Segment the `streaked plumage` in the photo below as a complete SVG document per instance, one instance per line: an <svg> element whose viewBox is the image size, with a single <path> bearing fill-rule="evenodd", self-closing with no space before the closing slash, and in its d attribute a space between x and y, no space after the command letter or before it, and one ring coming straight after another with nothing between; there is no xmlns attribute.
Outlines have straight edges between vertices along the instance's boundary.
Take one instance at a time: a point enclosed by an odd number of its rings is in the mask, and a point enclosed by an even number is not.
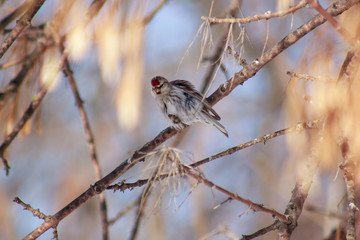
<svg viewBox="0 0 360 240"><path fill-rule="evenodd" d="M227 137L228 137L228 133L224 127L218 122L221 118L203 97L190 82L183 80L177 80L169 82L168 80L160 76L156 76L151 80L152 90L151 92L165 116L167 120L174 128L179 129L196 122L204 122L213 125Z"/></svg>

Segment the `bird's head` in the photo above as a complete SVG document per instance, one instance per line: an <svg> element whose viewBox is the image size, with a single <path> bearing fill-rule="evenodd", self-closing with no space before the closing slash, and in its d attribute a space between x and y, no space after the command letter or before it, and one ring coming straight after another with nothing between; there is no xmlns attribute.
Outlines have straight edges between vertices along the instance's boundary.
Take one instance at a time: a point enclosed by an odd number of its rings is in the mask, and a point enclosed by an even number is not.
<svg viewBox="0 0 360 240"><path fill-rule="evenodd" d="M170 83L165 78L160 76L155 76L151 81L152 88L152 92L154 96L161 96L169 93L171 89Z"/></svg>

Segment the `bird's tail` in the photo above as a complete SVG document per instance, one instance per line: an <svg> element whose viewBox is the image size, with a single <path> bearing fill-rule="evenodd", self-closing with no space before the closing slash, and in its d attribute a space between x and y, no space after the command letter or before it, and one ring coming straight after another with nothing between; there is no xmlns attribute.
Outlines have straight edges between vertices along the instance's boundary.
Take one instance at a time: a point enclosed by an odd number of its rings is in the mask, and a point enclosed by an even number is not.
<svg viewBox="0 0 360 240"><path fill-rule="evenodd" d="M227 137L229 137L228 134L228 133L224 126L221 124L215 119L207 112L203 111L202 113L203 113L202 115L204 116L205 120L207 123L212 125L218 129L220 131Z"/></svg>

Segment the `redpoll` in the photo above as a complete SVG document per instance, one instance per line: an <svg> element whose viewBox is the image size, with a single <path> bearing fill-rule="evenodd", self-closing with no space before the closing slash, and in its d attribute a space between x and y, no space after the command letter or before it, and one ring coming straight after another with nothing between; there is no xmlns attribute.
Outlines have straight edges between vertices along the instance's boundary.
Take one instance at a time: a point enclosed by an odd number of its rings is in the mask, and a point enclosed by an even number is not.
<svg viewBox="0 0 360 240"><path fill-rule="evenodd" d="M152 89L152 93L168 122L176 129L181 129L196 122L202 122L213 125L227 137L228 137L228 133L224 127L218 122L221 118L203 97L190 82L183 80L177 80L169 82L168 80L160 76L156 76L151 81Z"/></svg>

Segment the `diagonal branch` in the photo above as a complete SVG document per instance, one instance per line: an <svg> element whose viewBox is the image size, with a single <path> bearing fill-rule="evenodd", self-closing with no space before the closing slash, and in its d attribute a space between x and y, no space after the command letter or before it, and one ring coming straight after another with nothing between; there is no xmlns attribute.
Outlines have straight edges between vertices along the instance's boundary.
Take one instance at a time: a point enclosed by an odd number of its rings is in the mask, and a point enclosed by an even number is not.
<svg viewBox="0 0 360 240"><path fill-rule="evenodd" d="M95 144L95 138L90 126L90 123L81 98L73 73L71 69L70 64L67 58L65 58L63 69L64 74L66 75L73 93L79 112L82 123L84 128L86 139L88 143L90 149L90 153L93 166L95 173L95 177L98 182L102 177L101 171L97 155ZM107 206L104 192L99 195L101 221L102 225L103 240L108 239L108 227ZM65 48L62 41L59 41L58 46L59 44L60 52L65 53Z"/></svg>
<svg viewBox="0 0 360 240"><path fill-rule="evenodd" d="M223 193L228 196L232 199L239 201L249 206L252 210L257 211L268 213L280 220L281 222L286 223L288 222L287 216L280 213L273 209L268 208L263 206L263 204L261 204L255 203L247 199L243 198L236 193L233 193L219 186L208 180L204 177L194 171L191 167L183 165L184 171L185 169L186 174L199 181L203 183L207 186L213 189L215 189Z"/></svg>
<svg viewBox="0 0 360 240"><path fill-rule="evenodd" d="M147 143L140 149L133 154L133 156L123 162L111 172L93 185L83 193L54 215L50 220L45 222L38 227L26 236L24 239L35 239L47 230L58 223L77 208L97 194L102 192L114 181L121 176L140 161L144 161L146 154L153 150L158 146L177 133L178 131L169 127L161 132L152 140ZM316 16L283 39L277 44L258 59L259 60L254 61L239 72L234 75L232 79L221 85L212 95L207 98L208 102L213 105L231 93L231 91L254 75L271 60L296 42L308 33L326 21L321 15L316 15ZM359 3L359 0L339 0L331 5L327 10L331 16L335 16L340 14L348 9L352 6Z"/></svg>
<svg viewBox="0 0 360 240"><path fill-rule="evenodd" d="M284 16L294 12L300 9L305 7L307 5L307 1L305 0L301 0L297 5L286 10L273 13L269 12L267 12L264 14L257 15L249 17L243 18L225 18L205 17L201 17L201 20L210 22L211 23L228 23L233 24L237 23L244 24L256 21L263 20L268 20L272 18L276 18Z"/></svg>
<svg viewBox="0 0 360 240"><path fill-rule="evenodd" d="M39 42L33 51L33 52L28 55L25 59L22 65L20 70L17 74L9 83L4 89L0 91L0 109L3 107L6 101L9 97L17 92L24 79L27 75L30 70L34 65L36 61L40 56L47 48L53 44L52 40L48 38L44 38L43 41L39 41Z"/></svg>
<svg viewBox="0 0 360 240"><path fill-rule="evenodd" d="M309 157L305 160L303 165L303 169L300 171L301 175L299 175L294 188L292 191L292 195L290 199L284 214L288 217L289 222L285 223L281 222L279 228L278 235L280 240L289 240L293 232L297 226L297 221L301 214L311 186L312 184L313 178L317 170L320 160L316 151L316 149L312 149L310 146L310 152ZM320 142L320 137L316 139Z"/></svg>
<svg viewBox="0 0 360 240"><path fill-rule="evenodd" d="M303 37L317 27L324 23L326 20L322 15L318 14L306 23L304 24L288 35L266 52L262 56L246 66L239 73L235 73L233 77L222 85L211 95L207 99L208 102L213 105L228 95L239 85L241 85L246 81L253 76L263 67L270 61L282 52L294 44ZM332 16L336 16L342 13L347 10L355 4L359 4L360 0L341 0L332 4L326 11L328 13Z"/></svg>
<svg viewBox="0 0 360 240"><path fill-rule="evenodd" d="M193 163L188 166L195 168L214 160L227 155L230 155L236 152L252 146L261 143L265 143L269 140L279 136L297 131L298 132L305 130L313 129L317 129L322 122L323 121L314 120L316 121L311 121L299 123L295 126L283 129L270 134L267 134L249 141L227 149L223 151L211 156ZM147 179L142 179L132 183L123 182L109 186L107 189L111 189L115 191L117 190L124 191L127 189L131 190L136 187L140 187L144 185L149 182L153 182L155 180L161 180L175 175L167 173L157 176L157 179L153 178Z"/></svg>
<svg viewBox="0 0 360 240"><path fill-rule="evenodd" d="M2 58L5 53L20 34L26 27L30 26L32 18L33 18L45 1L46 0L33 0L31 6L30 4L29 8L24 14L17 22L15 26L12 30L7 36L2 43L0 47L0 59Z"/></svg>
<svg viewBox="0 0 360 240"><path fill-rule="evenodd" d="M47 92L47 88L43 86L32 100L28 107L21 118L17 123L11 133L8 135L4 141L0 146L0 159L2 160L6 174L7 175L9 174L10 166L7 160L4 156L5 155L5 151L26 123L30 118L38 107L39 107L42 100Z"/></svg>

